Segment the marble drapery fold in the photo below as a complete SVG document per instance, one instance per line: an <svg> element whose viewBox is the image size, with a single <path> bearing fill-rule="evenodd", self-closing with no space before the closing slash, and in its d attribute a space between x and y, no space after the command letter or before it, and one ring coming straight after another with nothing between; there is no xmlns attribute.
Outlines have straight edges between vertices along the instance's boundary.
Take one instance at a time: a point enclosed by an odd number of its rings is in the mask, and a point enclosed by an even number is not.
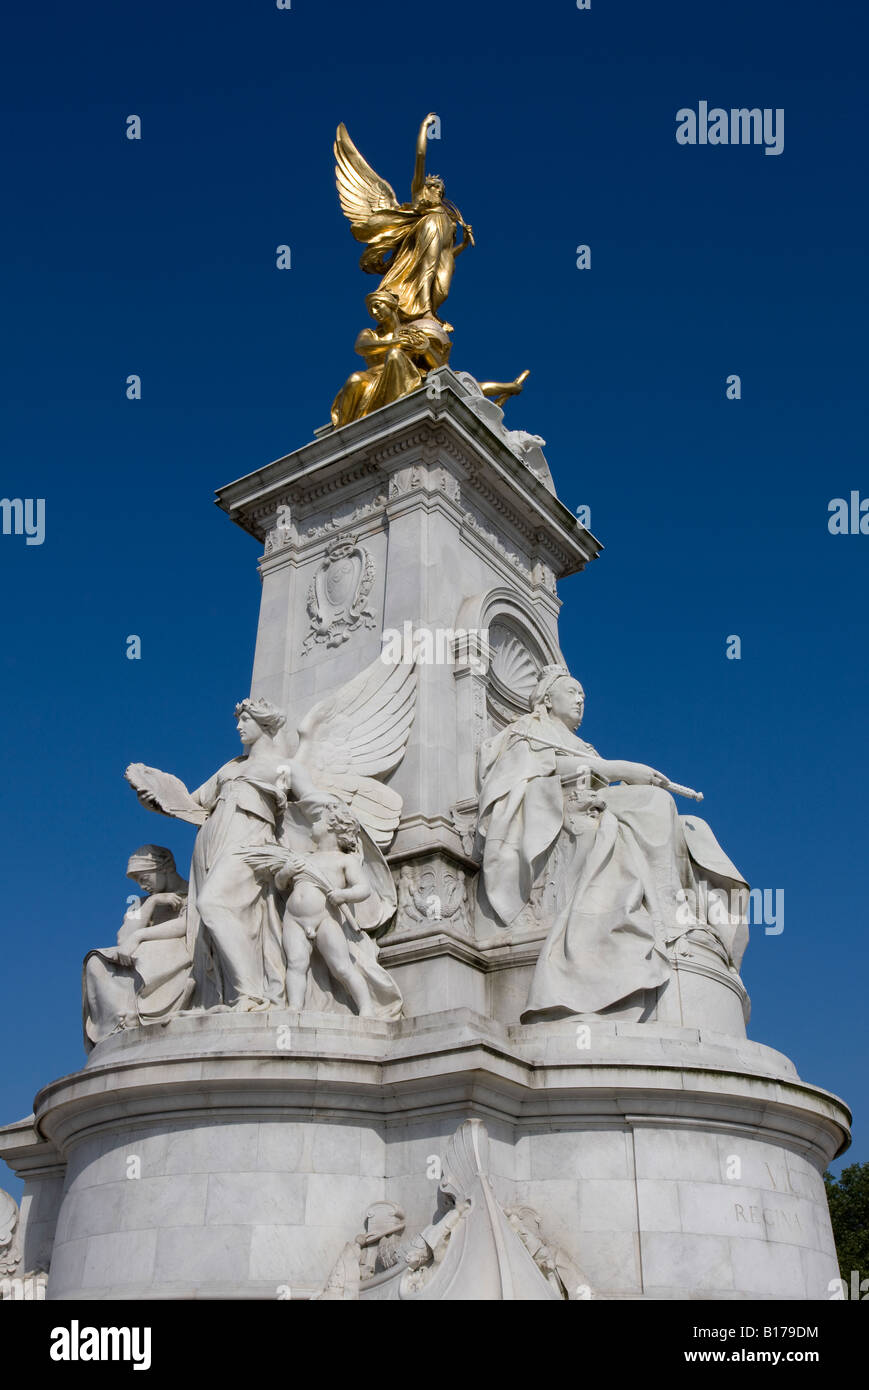
<svg viewBox="0 0 869 1390"><path fill-rule="evenodd" d="M187 939L194 963L198 999L204 1007L241 1000L258 1007L281 1002L284 991L284 965L281 944L281 920L273 886L259 878L238 851L274 842L277 818L287 799L276 786L247 776L245 768L248 759L240 756L226 764L191 796L210 813L196 838L191 865Z"/></svg>
<svg viewBox="0 0 869 1390"><path fill-rule="evenodd" d="M533 887L548 871L553 877L558 906L536 964L522 1022L573 1014L602 1012L641 990L654 990L666 984L672 974L667 948L693 925L708 930L685 906L701 899L700 885L708 880L710 864L718 883L744 890L744 881L724 854L706 823L693 816L691 846L671 793L656 785L622 784L605 787L577 803L578 812L567 804L562 780L600 761L595 749L570 732L541 705L484 745L481 751L478 835L482 860L483 896L503 926L512 927L530 900Z"/></svg>

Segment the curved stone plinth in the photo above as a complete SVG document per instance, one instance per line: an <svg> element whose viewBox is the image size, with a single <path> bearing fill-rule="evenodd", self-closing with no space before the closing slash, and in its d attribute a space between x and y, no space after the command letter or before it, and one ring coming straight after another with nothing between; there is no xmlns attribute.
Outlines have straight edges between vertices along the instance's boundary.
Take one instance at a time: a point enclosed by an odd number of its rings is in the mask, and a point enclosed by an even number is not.
<svg viewBox="0 0 869 1390"><path fill-rule="evenodd" d="M433 1221L438 1204L439 1164L451 1135L469 1118L484 1119L490 1142L490 1178L499 1203L534 1208L546 1239L564 1249L603 1298L826 1298L837 1269L821 1174L847 1142L849 1114L839 1099L801 1081L787 1058L765 1046L711 1032L589 1019L507 1029L465 1009L394 1024L329 1014L207 1014L121 1033L96 1046L85 1069L48 1085L36 1099L36 1125L68 1163L51 1269L48 1298L307 1298L320 1289L344 1246L361 1230L365 1209L378 1200L400 1205L409 1235Z"/></svg>

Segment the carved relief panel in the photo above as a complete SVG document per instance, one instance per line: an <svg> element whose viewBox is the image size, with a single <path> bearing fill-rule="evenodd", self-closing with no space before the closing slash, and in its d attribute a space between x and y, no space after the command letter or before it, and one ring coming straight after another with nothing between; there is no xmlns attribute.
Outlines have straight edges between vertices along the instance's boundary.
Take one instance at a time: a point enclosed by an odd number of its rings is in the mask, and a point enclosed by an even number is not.
<svg viewBox="0 0 869 1390"><path fill-rule="evenodd" d="M375 576L375 564L370 552L358 543L354 535L338 535L328 542L324 557L309 586L306 605L310 624L301 649L306 653L316 644L336 647L347 641L352 633L360 627L374 628L376 619L368 600Z"/></svg>

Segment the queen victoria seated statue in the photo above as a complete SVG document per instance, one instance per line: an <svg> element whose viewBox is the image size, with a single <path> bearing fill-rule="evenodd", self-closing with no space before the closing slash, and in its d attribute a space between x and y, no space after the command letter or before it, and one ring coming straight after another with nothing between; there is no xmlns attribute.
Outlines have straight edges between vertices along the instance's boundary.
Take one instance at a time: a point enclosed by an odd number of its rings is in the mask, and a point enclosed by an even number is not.
<svg viewBox="0 0 869 1390"><path fill-rule="evenodd" d="M545 666L531 698L532 709L481 746L478 842L482 865L477 917L502 928L521 929L535 893L548 893L549 932L537 961L522 1021L528 1023L575 1014L600 1013L669 982L676 943L688 937L712 950L727 970L736 975L747 938L743 909L748 886L702 818L679 816L672 793L701 798L644 763L606 759L575 734L584 713L584 689L564 666Z"/></svg>

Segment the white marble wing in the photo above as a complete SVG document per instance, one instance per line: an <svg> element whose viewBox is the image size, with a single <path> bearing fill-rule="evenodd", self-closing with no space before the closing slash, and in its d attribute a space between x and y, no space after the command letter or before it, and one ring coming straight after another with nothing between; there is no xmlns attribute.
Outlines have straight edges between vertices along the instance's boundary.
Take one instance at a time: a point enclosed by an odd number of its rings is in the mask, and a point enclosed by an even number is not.
<svg viewBox="0 0 869 1390"><path fill-rule="evenodd" d="M378 780L390 774L403 759L415 712L417 681L416 665L386 663L377 657L365 670L313 707L305 716L298 727L299 742L295 757L305 765L316 785L347 803L378 845L388 844L398 824L402 806L401 796Z"/></svg>

